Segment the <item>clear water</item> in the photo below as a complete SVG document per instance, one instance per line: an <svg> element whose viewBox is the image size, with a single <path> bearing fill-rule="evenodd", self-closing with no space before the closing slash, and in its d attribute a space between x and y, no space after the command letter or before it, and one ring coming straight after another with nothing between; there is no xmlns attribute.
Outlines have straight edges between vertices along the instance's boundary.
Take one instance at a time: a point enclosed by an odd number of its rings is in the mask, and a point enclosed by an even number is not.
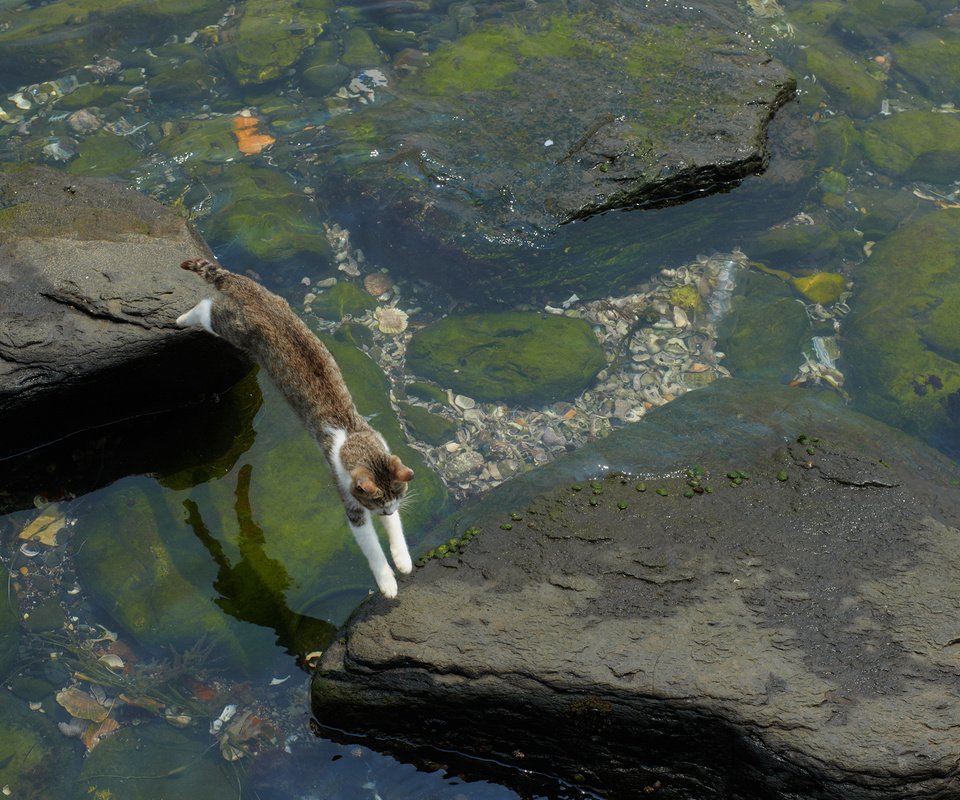
<svg viewBox="0 0 960 800"><path fill-rule="evenodd" d="M269 387L248 380L189 432L168 419L134 420L114 431L90 431L0 463L0 553L10 573L7 595L22 618L19 647L2 681L10 688L0 714L0 730L27 730L43 760L17 771L0 744L0 774L17 796L127 797L193 796L279 798L485 798L590 796L578 788L496 764L470 761L443 749L412 754L395 743L356 741L310 726L309 665L373 584L340 516L317 518L315 501L327 477L322 458ZM815 23L828 4L790 3L781 8L773 2L753 4L754 36L796 71L800 93L771 126L772 167L729 191L669 209L612 213L568 226L531 250L530 259L566 275L571 253L607 245L607 284L559 277L553 285L498 295L495 283L445 278L447 255L410 236L395 209L380 213L364 198L325 183L314 164L326 144L316 132L332 118L328 104L302 96L296 69L263 89L241 91L220 79L213 90L154 92L151 100L133 98L112 133L134 156L126 162L90 161L87 172L121 177L156 198L183 206L226 265L252 266L264 282L303 309L305 294L336 268L290 252L253 259L223 228L223 178L234 166L228 161L213 171L192 169L209 143L168 151L160 144L170 127L255 106L277 143L250 162L293 181L305 198L303 227L319 238L323 224L342 226L372 263L386 267L403 288L403 306L431 320L453 308L557 305L576 290L589 299L623 295L660 269L693 261L698 254L747 249L768 228L813 217L855 238L855 190L884 191L912 216L958 203L958 174L911 182L882 175L867 161L846 162L827 148L804 180L788 178L798 159L817 145L816 123L915 108L953 114L960 88L898 72L889 49L944 31L955 36L958 13L933 0L893 21L852 13L832 27ZM38 104L15 119L13 96L23 87L75 75L129 91L138 84L135 65L180 44L199 28L211 40L229 28L234 6L212 3L189 24L161 31L134 23L104 36L103 55L120 61L120 71L104 62L102 78L81 63L47 67L24 59L21 74L1 74L0 160L77 164L62 132L65 113ZM511 9L484 4L366 3L338 8L330 30L398 30L426 51ZM879 74L894 70L884 101L868 114L843 92L824 84L806 58L811 43ZM54 695L73 683L100 705L124 693L111 715L122 727L93 745L67 736L53 724L69 718ZM143 630L117 590L132 573L171 583L163 608L148 609ZM814 265L800 248L779 258L855 279L867 239ZM25 544L19 534L42 519L60 529L54 544ZM23 9L34 5L0 1L0 32ZM421 553L437 542L414 530L412 546ZM231 705L238 714L215 729L217 715ZM440 517L448 507L420 510L425 521ZM84 4L77 1L74 24L86 24ZM849 182L836 191L827 185L839 172ZM161 575L140 558L167 564ZM118 552L109 542L137 542ZM95 736L84 722L73 733ZM218 71L213 54L205 67Z"/></svg>

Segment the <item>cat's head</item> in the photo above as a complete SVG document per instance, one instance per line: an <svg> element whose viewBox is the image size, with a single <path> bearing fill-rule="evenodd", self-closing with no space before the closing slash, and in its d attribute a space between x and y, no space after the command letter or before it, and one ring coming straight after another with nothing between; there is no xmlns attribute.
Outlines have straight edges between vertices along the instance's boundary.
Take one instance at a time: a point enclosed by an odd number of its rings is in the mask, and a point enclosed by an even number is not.
<svg viewBox="0 0 960 800"><path fill-rule="evenodd" d="M397 455L380 454L350 471L350 493L359 504L373 513L383 515L392 513L398 510L400 501L407 491L409 482L414 476L413 470L403 464Z"/></svg>

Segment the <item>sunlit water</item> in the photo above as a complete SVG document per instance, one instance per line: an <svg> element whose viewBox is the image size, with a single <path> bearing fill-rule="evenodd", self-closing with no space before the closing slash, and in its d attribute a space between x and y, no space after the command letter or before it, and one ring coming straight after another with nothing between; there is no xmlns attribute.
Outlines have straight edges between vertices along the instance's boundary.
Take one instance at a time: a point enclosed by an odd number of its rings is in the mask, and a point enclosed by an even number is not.
<svg viewBox="0 0 960 800"><path fill-rule="evenodd" d="M418 768L391 757L392 743L351 742L309 724L309 666L373 584L341 518L317 517L315 498L328 478L322 458L272 391L248 381L231 397L229 416L182 440L166 438L171 422L148 422L131 433L89 432L1 464L3 561L10 571L7 592L22 617L19 650L3 681L10 688L3 714L19 727L13 708L32 714L45 760L33 765L14 797L46 796L52 786L68 797L118 797L403 798L580 797L584 792L540 776L452 756L439 741L435 751L416 753ZM371 262L387 268L401 287L402 306L428 320L471 304L539 308L562 303L572 290L567 284L498 298L490 285L452 287L442 279L443 255L402 234L402 221L333 186L317 197L311 168L324 141L315 132L331 118L326 103L302 101L302 113L289 113L300 97L299 75L293 70L262 92L243 95L224 81L186 98L156 90L152 100L133 98L111 132L135 157L106 173L91 161L89 172L119 176L165 202L183 204L224 263L252 269L300 310L311 304L304 297L336 267L293 256L257 260L209 221L221 198L191 167L192 152L169 153L157 144L163 125L254 106L267 121L277 107L276 150L259 156L258 166L292 177L308 199L303 223L321 238L323 225L340 225ZM591 298L622 295L639 287L661 268L692 262L698 254L748 249L755 236L777 224L805 224L804 214L832 219L837 230L856 236L856 222L835 198L861 186L903 194L916 211L958 203L956 181L900 183L858 163L833 163L826 154L808 180L785 180L798 153L816 145L808 123L847 117L844 94L825 90L805 60L804 49L818 28L794 29L793 16L815 17L812 4L778 5L758 3L756 37L796 70L800 94L772 126L773 161L768 173L723 193L669 210L613 213L569 226L539 245L531 258L566 270L565 252L613 240L613 284L578 287ZM413 43L429 51L478 11L464 4L433 8L412 4L367 4L340 9L338 28L405 30ZM57 128L66 114L35 107L0 126L0 159L62 165L77 157ZM868 26L869 18L851 15L842 31L821 29L831 49L883 73L892 58L885 46L902 35ZM166 571L143 571L153 580L170 582L166 603L140 631L119 606L129 596L113 590L140 567L140 557L164 562ZM233 8L224 3L197 23L156 40L148 29L106 44L101 56L138 64L146 48L177 44L207 25L210 38L229 23ZM933 80L894 87L873 112L878 118L904 108L953 110L950 96ZM121 728L89 731L87 722L71 725L57 693L78 680L89 702L104 704L125 693L108 714ZM14 97L22 87L86 72L77 64L46 74L41 64L0 78L0 95ZM901 37L916 38L950 23L948 11L930 4ZM866 237L835 261L808 265L855 279ZM145 448L147 465L118 466L99 456L126 448ZM103 83L134 87L136 79L105 63ZM19 534L43 523L52 527L48 543L25 543ZM217 449L203 442L219 424L236 446ZM436 544L420 529L409 536L418 553ZM439 507L418 512L425 524L443 515ZM850 183L837 190L823 185L838 174ZM0 100L9 120L17 102ZM314 528L307 542L297 532L308 524ZM10 762L0 743L0 770ZM0 1L4 13L21 4ZM450 485L452 496L471 493ZM131 542L117 551L108 542Z"/></svg>

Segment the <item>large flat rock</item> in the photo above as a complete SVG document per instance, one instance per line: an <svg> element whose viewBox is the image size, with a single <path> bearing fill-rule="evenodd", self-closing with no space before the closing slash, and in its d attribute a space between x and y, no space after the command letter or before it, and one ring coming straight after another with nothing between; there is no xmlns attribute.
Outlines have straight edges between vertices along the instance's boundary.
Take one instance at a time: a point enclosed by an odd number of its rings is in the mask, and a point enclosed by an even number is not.
<svg viewBox="0 0 960 800"><path fill-rule="evenodd" d="M80 179L48 169L8 169L0 173L0 421L4 427L0 455L9 455L80 430L183 405L206 393L225 390L250 367L232 347L202 332L178 330L174 320L201 299L196 281L177 267L185 257L212 256L208 247L181 215L124 185L100 179Z"/></svg>
<svg viewBox="0 0 960 800"><path fill-rule="evenodd" d="M482 531L445 557L432 559L402 586L397 601L375 599L363 606L325 657L314 684L314 709L322 725L451 748L584 782L611 797L639 797L647 786L670 798L860 798L957 797L956 746L960 684L956 666L960 611L960 470L936 453L820 394L730 381L685 396L615 437L501 489L441 527L441 538ZM644 474L570 485L602 464Z"/></svg>

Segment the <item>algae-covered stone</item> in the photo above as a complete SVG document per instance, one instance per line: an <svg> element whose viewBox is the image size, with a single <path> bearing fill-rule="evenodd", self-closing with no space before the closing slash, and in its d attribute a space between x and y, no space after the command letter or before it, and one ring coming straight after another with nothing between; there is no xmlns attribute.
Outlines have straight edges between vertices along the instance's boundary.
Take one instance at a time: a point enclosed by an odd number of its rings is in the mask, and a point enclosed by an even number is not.
<svg viewBox="0 0 960 800"><path fill-rule="evenodd" d="M841 48L822 40L815 44L811 44L804 50L807 67L828 89L831 95L841 107L846 108L854 117L867 117L880 112L881 103L886 91L884 82L865 66L852 58Z"/></svg>
<svg viewBox="0 0 960 800"><path fill-rule="evenodd" d="M232 161L240 157L234 130L234 124L232 116L222 116L209 119L184 121L176 126L156 145L161 152L185 161L211 163L215 164Z"/></svg>
<svg viewBox="0 0 960 800"><path fill-rule="evenodd" d="M235 245L259 261L281 261L298 257L310 258L314 262L326 263L330 257L330 246L322 228L322 221L313 202L293 180L280 170L236 164L231 166L214 184L222 204L211 217L201 223L204 235L217 247Z"/></svg>
<svg viewBox="0 0 960 800"><path fill-rule="evenodd" d="M936 183L949 183L960 171L960 122L954 115L917 111L908 111L869 123L863 133L864 152L875 167L889 174Z"/></svg>
<svg viewBox="0 0 960 800"><path fill-rule="evenodd" d="M67 171L72 174L90 177L104 177L121 176L136 166L141 158L141 154L129 139L101 130L81 140L79 156L68 164Z"/></svg>
<svg viewBox="0 0 960 800"><path fill-rule="evenodd" d="M433 413L422 407L408 403L398 403L401 416L415 438L419 439L436 446L451 440L459 426L456 423L438 414Z"/></svg>
<svg viewBox="0 0 960 800"><path fill-rule="evenodd" d="M818 123L815 129L817 136L817 163L819 167L839 171L852 170L857 167L862 156L861 133L852 120L845 116L834 116Z"/></svg>
<svg viewBox="0 0 960 800"><path fill-rule="evenodd" d="M15 596L11 593L3 593L0 597L0 675L6 675L9 668L17 653L17 647L19 636L19 629L18 625L19 615ZM9 585L9 572L4 565L0 563L0 585Z"/></svg>
<svg viewBox="0 0 960 800"><path fill-rule="evenodd" d="M851 231L837 231L824 221L811 225L797 225L773 228L756 235L748 244L748 251L753 258L767 262L772 266L790 269L796 265L820 265L824 263L839 262L845 257L857 256L861 243L859 237Z"/></svg>
<svg viewBox="0 0 960 800"><path fill-rule="evenodd" d="M757 378L763 377L779 381L790 380L802 360L801 348L809 332L809 322L802 303L797 302L785 284L773 276L750 272L743 276L738 285L738 294L721 330L721 346L727 354L724 363L735 376Z"/></svg>
<svg viewBox="0 0 960 800"><path fill-rule="evenodd" d="M304 4L291 0L264 0L242 6L236 25L219 50L225 68L241 86L266 83L279 78L298 61L305 49L314 43L329 19L329 9L322 3Z"/></svg>
<svg viewBox="0 0 960 800"><path fill-rule="evenodd" d="M717 15L680 6L649 7L619 0L603 6L576 0L570 3L543 3L475 22L476 10L464 3L453 27L456 38L439 41L420 68L392 73L387 86L377 88L377 102L361 106L328 122L327 178L402 213L403 220L458 251L476 254L492 266L496 253L535 241L564 222L619 207L654 207L715 191L765 167L764 129L773 112L793 93L793 79L733 25L721 22L737 15L729 5Z"/></svg>
<svg viewBox="0 0 960 800"><path fill-rule="evenodd" d="M852 392L860 409L918 435L949 453L960 454L960 324L960 209L942 209L904 227L879 243L858 273L857 290L845 342Z"/></svg>
<svg viewBox="0 0 960 800"><path fill-rule="evenodd" d="M356 284L341 280L337 285L317 295L310 305L314 312L322 318L333 321L339 321L346 315L361 316L364 312L377 306L377 301Z"/></svg>
<svg viewBox="0 0 960 800"><path fill-rule="evenodd" d="M819 272L809 275L793 278L790 284L810 302L828 305L837 301L846 288L846 280L843 275L835 273Z"/></svg>
<svg viewBox="0 0 960 800"><path fill-rule="evenodd" d="M59 733L51 717L28 710L26 703L3 691L0 695L0 786L9 787L9 793L3 793L13 798L71 797L71 762L79 762L79 757L72 754L66 739Z"/></svg>
<svg viewBox="0 0 960 800"><path fill-rule="evenodd" d="M82 521L83 548L79 548L76 557L80 578L104 609L141 644L159 653L169 652L170 646L180 653L205 639L234 667L249 665L250 656L223 614L209 597L209 592L194 584L199 575L209 579L211 568L205 553L182 523L165 504L163 495L154 484L139 480L128 480L103 491Z"/></svg>
<svg viewBox="0 0 960 800"><path fill-rule="evenodd" d="M160 800L173 794L183 798L203 798L207 800L234 800L242 791L242 770L238 770L221 756L218 749L210 746L212 738L194 736L161 723L155 723L122 729L103 739L85 759L77 784L76 798L123 798L127 800Z"/></svg>
<svg viewBox="0 0 960 800"><path fill-rule="evenodd" d="M407 364L414 373L478 399L536 404L574 398L605 365L603 352L589 325L583 320L524 312L501 312L449 317L414 334L407 352Z"/></svg>
<svg viewBox="0 0 960 800"><path fill-rule="evenodd" d="M346 65L356 67L370 67L378 65L382 60L382 56L369 34L363 27L353 26L345 31L343 37L343 53L340 61Z"/></svg>
<svg viewBox="0 0 960 800"><path fill-rule="evenodd" d="M118 47L126 54L133 48L161 44L170 34L190 31L192 27L215 22L223 13L222 3L212 0L175 0L147 3L136 0L65 0L39 5L0 3L0 74L15 75L22 84L44 79L65 69L77 69Z"/></svg>
<svg viewBox="0 0 960 800"><path fill-rule="evenodd" d="M301 82L315 94L321 96L333 93L339 87L346 84L350 78L350 70L339 61L340 50L337 42L332 39L318 42L304 53L300 68Z"/></svg>
<svg viewBox="0 0 960 800"><path fill-rule="evenodd" d="M960 103L960 31L938 25L935 29L914 32L904 37L903 41L893 47L894 62L899 70L907 75L935 103Z"/></svg>

